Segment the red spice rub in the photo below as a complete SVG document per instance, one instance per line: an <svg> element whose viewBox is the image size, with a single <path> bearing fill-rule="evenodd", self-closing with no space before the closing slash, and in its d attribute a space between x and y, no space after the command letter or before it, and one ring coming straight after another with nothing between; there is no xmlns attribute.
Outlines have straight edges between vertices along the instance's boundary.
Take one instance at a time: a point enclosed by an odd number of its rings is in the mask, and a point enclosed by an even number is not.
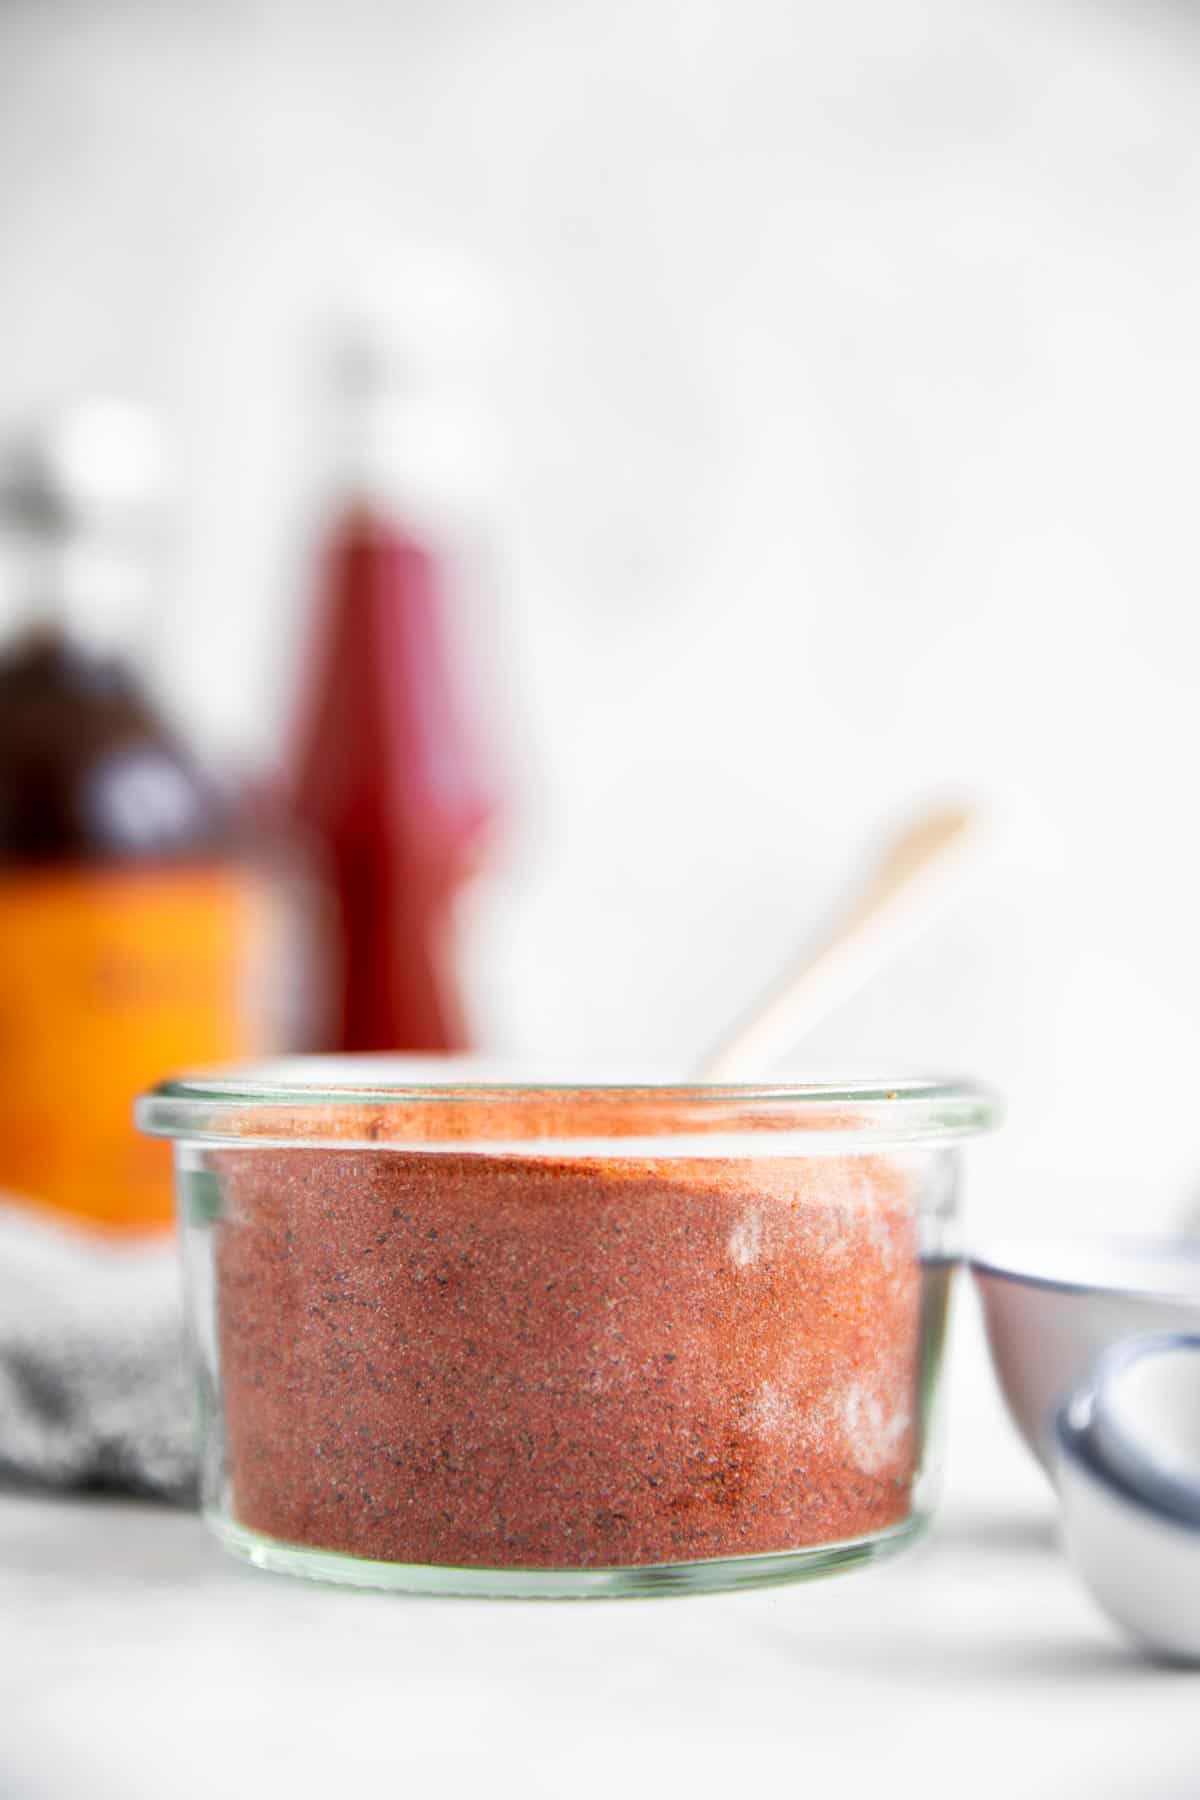
<svg viewBox="0 0 1200 1800"><path fill-rule="evenodd" d="M763 1160L615 1160L287 1147L221 1152L213 1160L225 1188L225 1217L215 1226L219 1329L233 1513L240 1523L277 1539L389 1561L503 1568L625 1566L778 1551L862 1536L907 1516L917 1454L916 1383L920 1295L914 1198L895 1163L867 1155Z"/></svg>

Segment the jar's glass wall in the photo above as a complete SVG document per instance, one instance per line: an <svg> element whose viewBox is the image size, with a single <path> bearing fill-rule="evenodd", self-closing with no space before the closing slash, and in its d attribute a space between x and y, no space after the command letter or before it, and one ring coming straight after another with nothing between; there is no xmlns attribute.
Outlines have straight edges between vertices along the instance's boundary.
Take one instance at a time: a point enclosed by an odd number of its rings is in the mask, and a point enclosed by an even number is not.
<svg viewBox="0 0 1200 1800"><path fill-rule="evenodd" d="M479 1145L425 1153L290 1145L210 1148L177 1143L176 1157L210 1518L233 1547L272 1567L404 1588L570 1593L666 1586L719 1586L821 1572L907 1541L929 1512L936 1465L938 1376L957 1237L959 1151L949 1146L789 1157L498 1156Z"/></svg>

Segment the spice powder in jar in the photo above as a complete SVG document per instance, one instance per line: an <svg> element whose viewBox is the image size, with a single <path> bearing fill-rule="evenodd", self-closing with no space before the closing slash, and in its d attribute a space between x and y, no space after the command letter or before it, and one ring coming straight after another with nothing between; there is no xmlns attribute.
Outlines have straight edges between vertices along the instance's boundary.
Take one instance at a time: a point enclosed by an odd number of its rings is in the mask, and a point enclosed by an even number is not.
<svg viewBox="0 0 1200 1800"><path fill-rule="evenodd" d="M873 1148L882 1091L832 1109L820 1090L628 1090L462 1090L338 1102L335 1091L304 1107L242 1108L216 1148L213 1103L177 1084L145 1102L144 1123L177 1136L193 1303L211 1410L209 1514L231 1547L273 1566L400 1587L455 1585L418 1579L415 1571L481 1571L468 1591L592 1591L586 1572L709 1569L693 1586L813 1572L907 1539L921 1522L918 1488L950 1266L941 1255L953 1225L958 1151L951 1138L977 1128L987 1102L965 1088L940 1101L943 1139ZM523 1586L521 1572L562 1572L558 1584ZM756 1573L755 1558L795 1560Z"/></svg>
<svg viewBox="0 0 1200 1800"><path fill-rule="evenodd" d="M921 1283L914 1210L903 1176L882 1157L779 1161L574 1160L285 1149L231 1156L226 1177L231 1211L217 1250L220 1346L233 1503L240 1522L268 1536L383 1561L493 1567L633 1565L763 1553L854 1538L905 1517L916 1460L916 1380Z"/></svg>

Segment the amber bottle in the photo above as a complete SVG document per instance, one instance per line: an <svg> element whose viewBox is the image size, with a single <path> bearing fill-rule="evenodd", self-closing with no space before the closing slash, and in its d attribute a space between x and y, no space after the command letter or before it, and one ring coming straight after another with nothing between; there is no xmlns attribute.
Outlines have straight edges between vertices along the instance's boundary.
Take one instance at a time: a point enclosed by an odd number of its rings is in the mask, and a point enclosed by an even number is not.
<svg viewBox="0 0 1200 1800"><path fill-rule="evenodd" d="M113 651L111 631L91 631L98 616L111 620L113 587L139 563L138 532L148 498L127 480L128 421L81 433L88 457L64 456L59 438L42 438L19 445L0 481L0 522L17 550L10 636L0 655L0 1193L75 1222L127 1233L162 1229L171 1221L170 1170L132 1126L131 1105L138 1090L176 1069L248 1055L268 1047L270 1024L265 1008L275 906L271 886L244 850L236 810L203 770L151 700L127 655Z"/></svg>

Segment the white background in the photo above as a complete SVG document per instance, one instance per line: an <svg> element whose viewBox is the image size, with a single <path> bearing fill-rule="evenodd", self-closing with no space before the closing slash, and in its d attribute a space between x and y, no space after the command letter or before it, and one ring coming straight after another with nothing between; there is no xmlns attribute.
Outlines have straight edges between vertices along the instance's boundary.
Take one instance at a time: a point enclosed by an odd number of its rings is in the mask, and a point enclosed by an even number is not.
<svg viewBox="0 0 1200 1800"><path fill-rule="evenodd" d="M254 769L276 760L309 589L313 485L330 461L314 402L314 352L334 306L403 290L414 247L435 245L478 273L500 323L479 406L497 447L487 508L493 581L468 635L492 701L508 824L502 860L468 932L480 1029L494 1046L553 1053L629 1050L684 1062L825 914L896 809L947 785L988 794L999 810L995 853L974 891L919 950L811 1040L810 1063L965 1067L1008 1092L1012 1123L977 1182L977 1220L1159 1222L1178 1216L1199 1182L1200 962L1196 953L1196 466L1200 32L1186 7L1093 0L849 0L844 6L444 0L440 3L12 4L0 12L0 402L12 418L91 389L124 392L161 406L177 449L177 550L147 640L159 680L213 754Z"/></svg>

